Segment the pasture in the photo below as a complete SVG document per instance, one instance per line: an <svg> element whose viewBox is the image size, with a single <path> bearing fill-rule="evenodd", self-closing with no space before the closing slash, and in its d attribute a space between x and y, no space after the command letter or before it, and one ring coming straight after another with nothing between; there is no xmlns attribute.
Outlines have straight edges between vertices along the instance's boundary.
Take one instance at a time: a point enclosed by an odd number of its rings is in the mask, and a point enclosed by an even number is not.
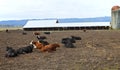
<svg viewBox="0 0 120 70"><path fill-rule="evenodd" d="M37 36L32 33L35 31L26 31L27 34L23 35L23 31L21 30L10 30L8 33L4 31L0 31L0 70L120 70L120 31L118 30L88 30L85 32L81 30L73 31L60 31L62 32L57 31L53 31L49 34L44 34L44 32L36 31L39 32L41 36L45 36L47 37L46 41L50 43L54 43L56 42L60 44L60 47L55 50L57 51L51 52L40 52L40 50L34 48L32 53L24 54L20 55L16 57L12 57L8 58L5 57L6 49L7 46L13 47L15 49L26 46L30 44L31 40L33 40L37 41ZM77 40L76 43L74 43L75 48L66 48L61 42L62 38L70 37L71 36L76 36L81 37L81 40Z"/></svg>

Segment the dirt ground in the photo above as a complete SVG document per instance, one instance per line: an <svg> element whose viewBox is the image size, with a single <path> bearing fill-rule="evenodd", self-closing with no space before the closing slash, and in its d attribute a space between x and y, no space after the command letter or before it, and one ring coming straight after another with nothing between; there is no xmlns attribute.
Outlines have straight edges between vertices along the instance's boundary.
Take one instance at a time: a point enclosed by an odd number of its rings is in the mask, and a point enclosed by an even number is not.
<svg viewBox="0 0 120 70"><path fill-rule="evenodd" d="M26 31L27 35L22 35L23 30L12 30L7 33L4 31L0 31L0 70L120 70L120 31L118 30L87 30L87 32L83 32L82 30L76 31L72 30L74 31L52 31L50 35L45 35L43 32L37 31L41 33L40 35L42 36L46 36L47 37L46 41L47 41L50 43L54 43L56 42L60 44L62 46L59 48L57 48L57 50L51 53L42 53L37 49L33 49L33 52L28 54L22 54L17 57L10 58L6 58L5 56L6 50L6 46L10 46L16 49L20 47L23 47L29 45L30 41L33 40L37 41L37 39L35 35L33 35L33 31ZM61 43L61 39L66 37L70 37L71 35L78 36L82 38L83 39L79 41L79 40L75 43L73 44L77 47L75 48L65 48L63 44Z"/></svg>

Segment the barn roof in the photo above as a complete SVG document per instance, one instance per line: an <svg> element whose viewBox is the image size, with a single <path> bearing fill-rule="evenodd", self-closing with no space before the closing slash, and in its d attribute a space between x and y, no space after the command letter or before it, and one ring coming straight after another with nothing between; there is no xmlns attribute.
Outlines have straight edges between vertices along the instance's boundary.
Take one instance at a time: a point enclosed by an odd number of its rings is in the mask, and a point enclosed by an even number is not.
<svg viewBox="0 0 120 70"><path fill-rule="evenodd" d="M110 22L86 22L72 23L56 23L56 20L39 20L35 21L36 20L32 21L28 21L23 27L24 28L44 28L57 27L92 27L95 26L93 27L98 26L110 26Z"/></svg>
<svg viewBox="0 0 120 70"><path fill-rule="evenodd" d="M28 21L23 27L24 28L31 28L44 27L49 27L55 24L56 22L56 20L30 20L32 21Z"/></svg>

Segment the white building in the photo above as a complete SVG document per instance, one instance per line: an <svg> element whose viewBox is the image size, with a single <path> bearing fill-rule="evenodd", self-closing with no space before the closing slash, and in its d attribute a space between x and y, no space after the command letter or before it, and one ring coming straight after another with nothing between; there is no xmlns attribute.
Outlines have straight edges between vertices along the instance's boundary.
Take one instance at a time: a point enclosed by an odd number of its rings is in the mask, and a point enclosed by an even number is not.
<svg viewBox="0 0 120 70"><path fill-rule="evenodd" d="M109 29L110 25L110 22L89 22L75 23L56 23L56 20L31 20L33 21L28 21L23 27L24 30L74 30L89 29Z"/></svg>

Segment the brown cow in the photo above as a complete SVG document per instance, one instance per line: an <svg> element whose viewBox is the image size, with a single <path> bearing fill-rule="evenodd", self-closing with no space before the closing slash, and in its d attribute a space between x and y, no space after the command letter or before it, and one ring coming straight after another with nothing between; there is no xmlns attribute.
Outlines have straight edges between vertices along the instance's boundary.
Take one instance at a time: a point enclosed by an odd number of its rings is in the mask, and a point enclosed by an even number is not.
<svg viewBox="0 0 120 70"><path fill-rule="evenodd" d="M31 44L35 47L33 48L42 49L40 48L44 47L44 45L38 41L31 41L30 44Z"/></svg>
<svg viewBox="0 0 120 70"><path fill-rule="evenodd" d="M56 51L56 48L59 47L60 47L60 45L56 43L47 45L44 46L43 44L38 41L31 41L30 44L31 44L35 47L34 48L38 49L42 52L47 52L48 51L49 52Z"/></svg>
<svg viewBox="0 0 120 70"><path fill-rule="evenodd" d="M34 35L40 35L40 33L38 32L33 32Z"/></svg>
<svg viewBox="0 0 120 70"><path fill-rule="evenodd" d="M41 48L41 52L47 52L45 51L49 52L56 51L56 48L59 47L60 47L60 45L56 43L47 45L46 46Z"/></svg>

